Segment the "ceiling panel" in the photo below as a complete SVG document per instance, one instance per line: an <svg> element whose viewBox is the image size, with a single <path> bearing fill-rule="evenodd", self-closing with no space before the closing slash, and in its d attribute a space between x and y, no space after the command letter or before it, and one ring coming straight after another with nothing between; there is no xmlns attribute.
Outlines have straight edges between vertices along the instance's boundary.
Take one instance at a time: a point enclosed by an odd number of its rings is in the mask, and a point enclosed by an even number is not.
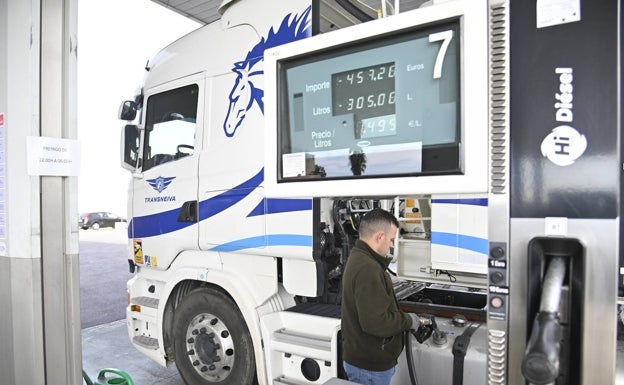
<svg viewBox="0 0 624 385"><path fill-rule="evenodd" d="M218 8L221 4L221 0L151 0L155 3L163 6L202 24L208 24L219 19Z"/></svg>
<svg viewBox="0 0 624 385"><path fill-rule="evenodd" d="M370 16L375 17L378 9L382 7L380 0L321 0L321 32L326 32L334 29L346 27L360 22L356 17L352 15L338 3L345 2L350 3ZM203 24L207 24L219 19L220 15L218 9L223 0L152 0L153 2L163 6L191 19ZM426 0L401 0L399 7L401 12L413 9L418 7ZM387 8L388 13L392 13L394 1L387 1Z"/></svg>

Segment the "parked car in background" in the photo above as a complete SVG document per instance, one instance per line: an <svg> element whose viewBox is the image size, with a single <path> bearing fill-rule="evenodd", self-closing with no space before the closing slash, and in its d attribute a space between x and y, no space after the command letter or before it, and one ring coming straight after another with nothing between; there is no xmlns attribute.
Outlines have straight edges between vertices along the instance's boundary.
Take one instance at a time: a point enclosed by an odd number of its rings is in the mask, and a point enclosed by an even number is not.
<svg viewBox="0 0 624 385"><path fill-rule="evenodd" d="M83 229L89 229L97 230L102 227L113 227L114 229L116 223L120 222L125 223L126 219L109 212L92 212L81 214L79 220L79 227Z"/></svg>

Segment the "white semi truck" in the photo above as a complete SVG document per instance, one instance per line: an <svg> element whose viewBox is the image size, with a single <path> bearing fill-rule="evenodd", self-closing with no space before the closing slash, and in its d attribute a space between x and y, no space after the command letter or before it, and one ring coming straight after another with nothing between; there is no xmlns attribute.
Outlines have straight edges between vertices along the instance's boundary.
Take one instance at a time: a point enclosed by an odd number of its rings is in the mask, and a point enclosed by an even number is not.
<svg viewBox="0 0 624 385"><path fill-rule="evenodd" d="M394 248L395 290L403 310L431 319L433 325L406 336L407 345L392 384L615 384L622 376L622 313L623 281L621 209L621 11L615 2L599 0L566 7L501 0L454 0L429 2L416 9L368 21L363 2L292 0L224 0L220 20L196 30L160 51L147 65L145 79L134 99L121 104L120 119L127 121L122 134L122 166L131 172L128 209L129 263L135 275L128 283L127 326L135 348L164 366L174 362L186 384L325 384L346 379L342 369L340 315L342 270L357 235L359 217L376 206L392 211L402 224ZM340 29L323 16L329 6L362 21Z"/></svg>

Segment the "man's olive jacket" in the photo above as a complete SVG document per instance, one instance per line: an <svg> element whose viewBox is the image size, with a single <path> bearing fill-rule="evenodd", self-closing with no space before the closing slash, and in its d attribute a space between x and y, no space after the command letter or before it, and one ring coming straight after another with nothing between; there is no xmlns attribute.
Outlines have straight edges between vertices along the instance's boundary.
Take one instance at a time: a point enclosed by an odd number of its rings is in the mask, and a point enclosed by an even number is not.
<svg viewBox="0 0 624 385"><path fill-rule="evenodd" d="M342 313L341 328L344 339L343 352L343 360L358 368L375 371L384 371L394 367L403 348L403 332L410 329L412 322L409 315L399 310L397 299L394 293L391 279L386 269L390 261L384 257L378 254L363 241L357 240L348 258L342 282L343 288L341 309Z"/></svg>

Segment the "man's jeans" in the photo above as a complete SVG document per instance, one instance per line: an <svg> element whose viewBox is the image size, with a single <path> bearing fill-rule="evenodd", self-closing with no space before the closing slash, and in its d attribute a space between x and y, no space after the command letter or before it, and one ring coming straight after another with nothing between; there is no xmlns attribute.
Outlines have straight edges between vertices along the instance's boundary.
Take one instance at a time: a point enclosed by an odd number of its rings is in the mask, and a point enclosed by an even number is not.
<svg viewBox="0 0 624 385"><path fill-rule="evenodd" d="M343 362L343 366L347 374L349 381L364 385L389 385L393 376L395 372L395 367L385 371L372 371L364 369L359 368L349 364L347 362Z"/></svg>

